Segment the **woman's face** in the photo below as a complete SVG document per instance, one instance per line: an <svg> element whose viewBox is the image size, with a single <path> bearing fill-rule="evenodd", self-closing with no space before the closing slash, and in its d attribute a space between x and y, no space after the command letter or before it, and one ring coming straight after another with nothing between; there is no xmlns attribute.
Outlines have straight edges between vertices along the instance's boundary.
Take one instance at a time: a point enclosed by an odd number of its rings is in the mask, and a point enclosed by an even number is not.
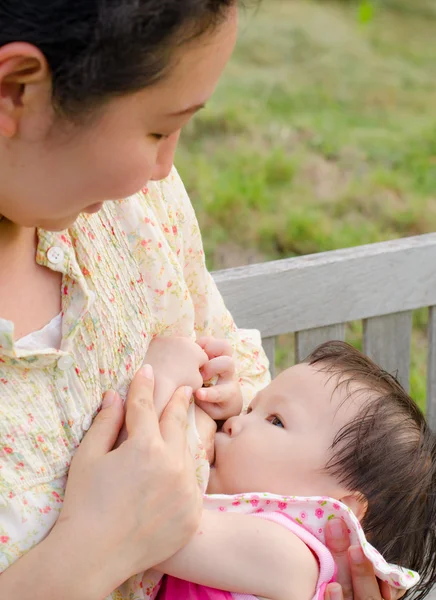
<svg viewBox="0 0 436 600"><path fill-rule="evenodd" d="M237 11L232 9L226 22L215 30L185 45L175 54L173 67L167 77L153 86L131 95L112 100L88 126L55 121L48 94L46 103L42 103L37 92L24 98L29 105L20 118L16 134L10 137L0 136L0 214L19 225L27 227L39 226L49 230L62 230L72 224L80 213L98 211L104 201L121 199L129 196L146 186L151 179L158 180L167 176L171 168L180 130L211 95L234 47L237 29Z"/></svg>

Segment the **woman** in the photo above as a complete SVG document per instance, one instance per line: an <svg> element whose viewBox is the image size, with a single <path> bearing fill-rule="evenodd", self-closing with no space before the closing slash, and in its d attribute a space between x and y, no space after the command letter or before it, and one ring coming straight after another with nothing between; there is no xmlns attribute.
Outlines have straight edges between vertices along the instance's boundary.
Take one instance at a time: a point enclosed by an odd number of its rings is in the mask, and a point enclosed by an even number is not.
<svg viewBox="0 0 436 600"><path fill-rule="evenodd" d="M196 530L200 512L197 479L202 483L202 457L193 466L185 439L189 390L178 390L159 423L152 405L153 381L148 370L139 370L152 336L174 333L190 336L206 333L231 339L239 377L207 391L209 401L229 407L240 384L246 403L267 380L266 360L256 341L236 329L206 269L195 215L176 173L171 168L180 129L209 98L232 51L237 31L237 6L233 0L81 0L73 4L62 0L43 6L36 0L7 0L0 9L0 350L0 408L1 480L0 495L0 597L16 600L61 598L65 600L140 599L150 596L157 579L147 570L178 550ZM356 597L380 597L376 581L365 563L351 568ZM346 562L347 536L339 522L331 544L340 564ZM121 400L129 389L126 407L127 441L111 452L125 416ZM346 587L350 572L346 564L339 570ZM333 599L341 595L339 585L329 589Z"/></svg>

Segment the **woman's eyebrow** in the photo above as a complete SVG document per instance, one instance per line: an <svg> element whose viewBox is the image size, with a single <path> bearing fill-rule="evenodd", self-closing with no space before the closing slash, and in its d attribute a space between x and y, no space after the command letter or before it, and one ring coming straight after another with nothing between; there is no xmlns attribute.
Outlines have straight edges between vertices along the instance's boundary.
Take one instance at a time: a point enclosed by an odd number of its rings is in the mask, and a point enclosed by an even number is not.
<svg viewBox="0 0 436 600"><path fill-rule="evenodd" d="M177 117L184 116L188 114L194 113L206 107L205 103L200 103L202 104L195 105L191 107L181 111L173 113L171 113L167 116L172 117Z"/></svg>

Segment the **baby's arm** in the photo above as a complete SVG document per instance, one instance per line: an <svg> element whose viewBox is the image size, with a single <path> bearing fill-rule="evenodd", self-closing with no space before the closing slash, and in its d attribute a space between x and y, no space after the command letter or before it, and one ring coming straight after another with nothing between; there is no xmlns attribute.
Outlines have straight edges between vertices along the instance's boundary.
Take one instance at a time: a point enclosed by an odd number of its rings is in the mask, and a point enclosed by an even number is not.
<svg viewBox="0 0 436 600"><path fill-rule="evenodd" d="M153 369L155 383L154 388L154 403L159 420L173 393L181 386L190 386L194 392L202 386L203 380L200 370L209 360L207 354L201 349L199 345L187 338L179 337L157 337L150 344L145 359L145 363L150 364ZM127 431L125 423L121 430L114 447L119 447L127 438Z"/></svg>
<svg viewBox="0 0 436 600"><path fill-rule="evenodd" d="M314 596L318 575L318 567L316 559L306 545L295 535L277 523L236 513L222 513L204 510L200 526L196 534L187 545L172 557L155 568L159 571L195 583L229 591L256 595L273 600L309 600Z"/></svg>

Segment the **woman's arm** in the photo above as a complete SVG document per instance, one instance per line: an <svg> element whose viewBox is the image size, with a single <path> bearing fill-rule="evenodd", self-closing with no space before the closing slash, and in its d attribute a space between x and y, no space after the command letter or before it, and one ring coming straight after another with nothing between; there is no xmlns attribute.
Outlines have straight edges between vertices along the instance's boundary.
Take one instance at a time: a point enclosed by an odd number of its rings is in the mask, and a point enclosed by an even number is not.
<svg viewBox="0 0 436 600"><path fill-rule="evenodd" d="M71 546L67 539L58 539L57 534L50 534L47 538L6 570L0 577L0 597L10 600L59 600L89 600L96 600L100 597L83 594L87 585L86 581L90 581L89 564L80 565L79 560L85 555L79 549L70 557Z"/></svg>
<svg viewBox="0 0 436 600"><path fill-rule="evenodd" d="M186 442L187 410L192 390L179 389L167 405L159 423L153 404L154 379L150 371L137 373L131 385L126 404L126 418L128 438L118 449L111 451L125 415L120 397L113 392L106 395L103 407L81 444L71 464L63 507L59 519L46 539L7 569L0 577L0 599L13 600L102 600L133 574L139 573L171 555L184 545L196 529L201 514L201 497L197 486L194 466ZM177 490L177 503L171 492Z"/></svg>
<svg viewBox="0 0 436 600"><path fill-rule="evenodd" d="M309 600L314 596L318 575L318 567L316 559L306 545L295 535L277 523L244 515L233 513L222 513L204 510L200 526L195 536L176 554L155 568L164 573L199 584L235 592L251 594L275 600Z"/></svg>

